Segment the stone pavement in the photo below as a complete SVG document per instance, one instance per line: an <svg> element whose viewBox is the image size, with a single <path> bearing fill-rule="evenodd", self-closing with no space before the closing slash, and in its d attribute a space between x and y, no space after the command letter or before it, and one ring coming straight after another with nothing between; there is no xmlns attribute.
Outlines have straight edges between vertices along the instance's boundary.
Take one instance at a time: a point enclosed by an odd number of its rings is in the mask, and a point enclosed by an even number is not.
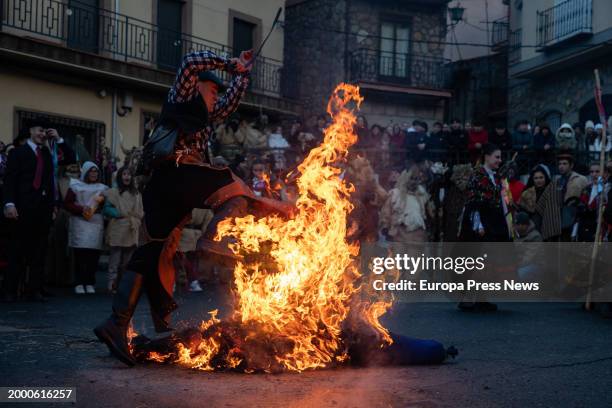
<svg viewBox="0 0 612 408"><path fill-rule="evenodd" d="M463 407L612 407L612 321L584 312L575 304L500 304L500 312L482 315L460 313L450 304L398 304L384 320L386 326L396 332L416 337L436 339L459 348L460 354L457 360L441 366L322 370L297 374L269 375L250 375L200 372L173 366L145 365L130 369L111 358L103 345L95 341L91 328L107 315L110 309L110 297L103 294L77 296L60 290L58 295L46 304L22 303L0 305L0 386L77 386L77 407ZM221 302L219 291L210 289L202 293L191 293L180 297L176 319L188 324L197 322ZM138 332L152 334L146 302L141 303L135 317L135 326Z"/></svg>

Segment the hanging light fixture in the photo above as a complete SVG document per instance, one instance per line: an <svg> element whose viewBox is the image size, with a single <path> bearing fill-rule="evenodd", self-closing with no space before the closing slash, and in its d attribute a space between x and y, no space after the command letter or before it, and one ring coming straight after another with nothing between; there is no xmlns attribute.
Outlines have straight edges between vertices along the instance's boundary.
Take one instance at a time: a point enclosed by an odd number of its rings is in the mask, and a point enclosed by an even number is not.
<svg viewBox="0 0 612 408"><path fill-rule="evenodd" d="M459 1L455 6L447 8L449 12L452 24L456 24L460 21L462 21L465 9L464 7L461 7L461 3Z"/></svg>

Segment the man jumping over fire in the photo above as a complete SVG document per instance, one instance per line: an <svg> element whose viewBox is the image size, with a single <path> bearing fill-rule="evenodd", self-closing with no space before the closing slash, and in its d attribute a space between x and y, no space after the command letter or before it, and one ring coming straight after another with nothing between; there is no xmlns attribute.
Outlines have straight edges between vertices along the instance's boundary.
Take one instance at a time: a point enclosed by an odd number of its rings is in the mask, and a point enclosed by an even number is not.
<svg viewBox="0 0 612 408"><path fill-rule="evenodd" d="M256 197L228 168L214 168L208 158L208 140L212 123L222 121L235 111L248 86L253 56L251 51L243 51L239 58L225 59L208 50L185 55L163 107L159 124L143 149L142 171L151 175L143 194L144 220L148 242L136 250L114 296L111 316L94 329L96 336L107 345L113 356L131 367L136 363L129 349L127 335L129 324L143 289L148 296L152 318L157 332L170 332L169 315L177 306L173 299L174 273L172 261L181 231L194 208L211 208L216 212L202 243L203 249L210 253L224 253L224 248L220 243L213 241L219 221L229 216L243 215L249 206L254 204L282 212L286 210L281 203ZM234 76L224 96L217 97L223 83L212 70L222 70Z"/></svg>

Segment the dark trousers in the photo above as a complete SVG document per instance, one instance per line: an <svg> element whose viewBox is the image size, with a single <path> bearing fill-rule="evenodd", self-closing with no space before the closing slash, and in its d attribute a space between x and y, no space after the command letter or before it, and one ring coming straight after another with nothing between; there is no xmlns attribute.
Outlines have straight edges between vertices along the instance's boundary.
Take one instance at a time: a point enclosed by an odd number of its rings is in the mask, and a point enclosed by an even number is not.
<svg viewBox="0 0 612 408"><path fill-rule="evenodd" d="M25 283L25 294L35 294L41 292L44 281L44 268L49 232L52 216L51 210L47 208L42 208L31 210L22 210L18 209L19 215L17 220L7 220L9 235L8 267L3 288L6 294L17 295L21 283Z"/></svg>
<svg viewBox="0 0 612 408"><path fill-rule="evenodd" d="M96 249L80 248L74 248L74 254L76 274L76 285L95 285L95 276L101 251Z"/></svg>

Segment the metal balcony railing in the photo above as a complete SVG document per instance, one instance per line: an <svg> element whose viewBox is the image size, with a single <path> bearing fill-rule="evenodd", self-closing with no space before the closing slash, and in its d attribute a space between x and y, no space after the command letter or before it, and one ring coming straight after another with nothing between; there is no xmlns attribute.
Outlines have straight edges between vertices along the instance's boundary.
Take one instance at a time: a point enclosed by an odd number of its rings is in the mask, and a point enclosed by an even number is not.
<svg viewBox="0 0 612 408"><path fill-rule="evenodd" d="M592 0L568 0L546 10L537 12L537 43L538 47L543 48L550 46L571 38L582 35L588 35L592 34Z"/></svg>
<svg viewBox="0 0 612 408"><path fill-rule="evenodd" d="M492 26L491 43L494 48L500 48L505 46L508 44L509 36L509 26L508 19L505 17L500 19L493 21Z"/></svg>
<svg viewBox="0 0 612 408"><path fill-rule="evenodd" d="M403 54L367 49L359 49L349 54L350 68L350 77L352 81L360 81L386 83L415 87L441 89L447 85L448 73L445 59L411 54Z"/></svg>
<svg viewBox="0 0 612 408"><path fill-rule="evenodd" d="M508 60L509 64L514 64L520 61L521 57L522 41L522 29L516 29L518 30L511 31L509 35L509 39Z"/></svg>
<svg viewBox="0 0 612 408"><path fill-rule="evenodd" d="M164 28L139 19L72 0L68 2L56 0L0 0L2 19L0 25L3 31L17 31L17 34L29 33L34 37L57 42L63 46L128 62L145 64L161 70L175 71L183 55L190 52L204 50L211 50L218 54L231 56L233 52L231 47L184 33ZM252 90L279 96L281 89L282 62L268 58L260 58L253 69ZM223 79L228 80L227 74L223 73Z"/></svg>

